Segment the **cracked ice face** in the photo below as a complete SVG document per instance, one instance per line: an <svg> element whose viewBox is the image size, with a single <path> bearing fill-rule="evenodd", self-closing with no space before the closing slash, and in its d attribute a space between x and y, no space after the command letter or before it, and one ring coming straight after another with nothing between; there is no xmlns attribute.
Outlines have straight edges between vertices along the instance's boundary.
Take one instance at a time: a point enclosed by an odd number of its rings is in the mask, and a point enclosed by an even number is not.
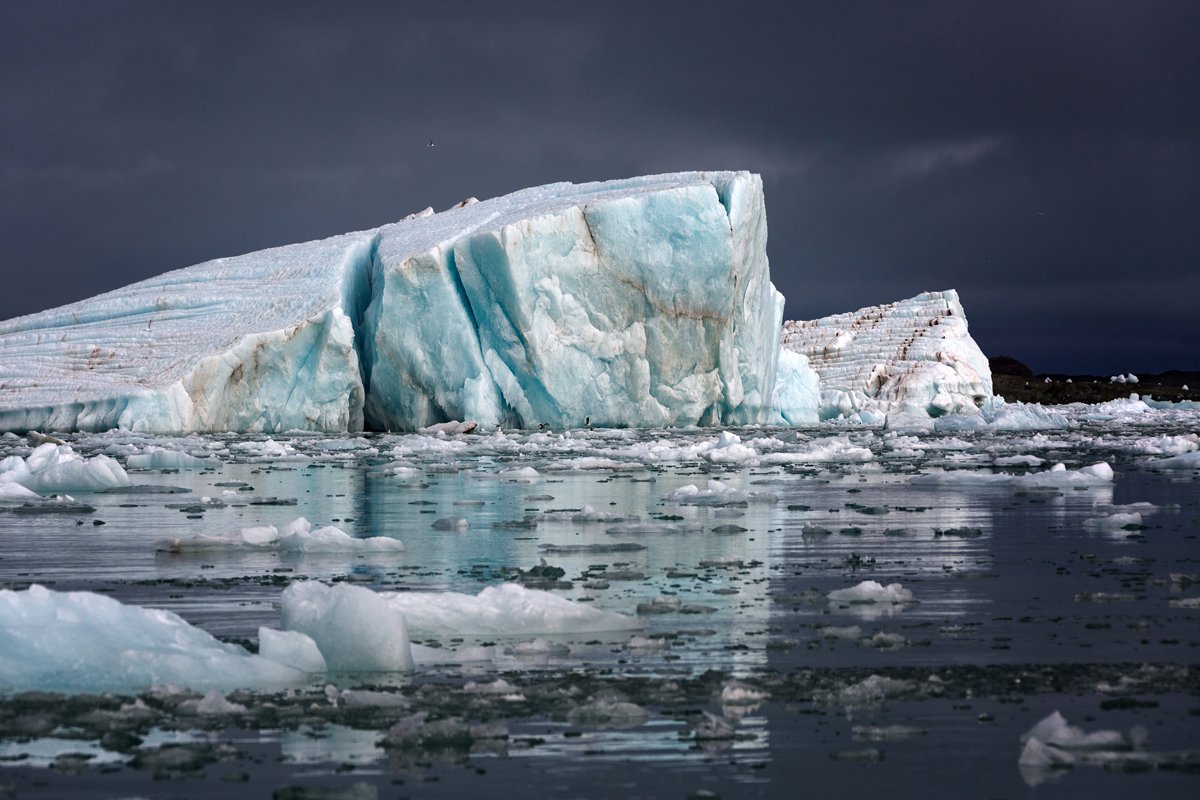
<svg viewBox="0 0 1200 800"><path fill-rule="evenodd" d="M0 326L0 427L10 429L240 430L244 431L410 429L455 418L525 427L593 424L627 426L778 422L774 394L782 298L769 282L761 181L749 173L682 173L595 184L553 184L406 220L371 231L214 261Z"/></svg>

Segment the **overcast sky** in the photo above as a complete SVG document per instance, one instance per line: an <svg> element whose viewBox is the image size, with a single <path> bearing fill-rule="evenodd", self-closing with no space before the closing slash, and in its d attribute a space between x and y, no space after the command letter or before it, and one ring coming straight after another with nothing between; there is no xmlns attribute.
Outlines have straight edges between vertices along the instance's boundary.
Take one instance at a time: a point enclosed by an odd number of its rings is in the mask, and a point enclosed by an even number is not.
<svg viewBox="0 0 1200 800"><path fill-rule="evenodd" d="M1039 371L1110 372L1200 368L1200 4L1193 0L938 2L485 2L72 2L8 0L0 29L0 257L5 281L0 318L42 310L199 261L381 225L429 205L441 210L468 196L489 197L544 182L598 180L689 169L748 169L762 174L766 191L773 281L788 298L787 317L807 319L949 287L959 290L975 338L989 355L1013 355Z"/></svg>

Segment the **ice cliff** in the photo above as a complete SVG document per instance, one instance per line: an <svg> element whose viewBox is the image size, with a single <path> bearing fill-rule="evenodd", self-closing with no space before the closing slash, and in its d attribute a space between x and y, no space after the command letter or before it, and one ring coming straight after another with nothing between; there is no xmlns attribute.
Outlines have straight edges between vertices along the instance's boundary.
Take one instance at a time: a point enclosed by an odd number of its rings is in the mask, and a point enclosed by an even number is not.
<svg viewBox="0 0 1200 800"><path fill-rule="evenodd" d="M926 421L947 414L975 413L992 394L991 372L986 357L968 333L965 316L956 291L925 292L910 299L810 321L789 321L783 326L782 347L786 351L804 356L819 375L820 417L856 417L864 421Z"/></svg>
<svg viewBox="0 0 1200 800"><path fill-rule="evenodd" d="M483 202L468 201L438 215L429 210L381 228L206 262L73 304L0 323L0 430L103 430L114 428L155 432L412 429L455 418L515 426L666 426L778 422L779 397L786 398L793 419L815 420L816 375L792 355L780 370L778 338L784 300L769 281L763 194L759 177L742 171L661 175L602 183L546 185ZM791 382L776 396L777 373Z"/></svg>

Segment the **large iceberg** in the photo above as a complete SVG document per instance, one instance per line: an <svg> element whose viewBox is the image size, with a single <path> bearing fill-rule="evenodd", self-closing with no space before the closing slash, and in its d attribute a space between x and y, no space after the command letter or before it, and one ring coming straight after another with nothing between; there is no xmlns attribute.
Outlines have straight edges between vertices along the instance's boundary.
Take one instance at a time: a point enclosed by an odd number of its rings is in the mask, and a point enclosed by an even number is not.
<svg viewBox="0 0 1200 800"><path fill-rule="evenodd" d="M788 357L781 373L778 362L783 299L769 280L762 180L747 172L691 172L600 183L547 185L482 202L467 201L443 213L423 212L382 228L217 260L169 273L74 304L0 323L0 430L130 430L154 432L415 429L455 418L521 427L598 425L639 426L780 422L775 382L784 373L790 420L815 419L816 377L800 359Z"/></svg>
<svg viewBox="0 0 1200 800"><path fill-rule="evenodd" d="M987 358L968 333L965 314L955 290L922 293L910 299L810 321L789 321L783 326L782 343L784 350L804 356L819 376L820 417L857 416L865 421L873 414L885 414L890 425L900 420L920 421L949 414L977 413L992 394L991 374Z"/></svg>

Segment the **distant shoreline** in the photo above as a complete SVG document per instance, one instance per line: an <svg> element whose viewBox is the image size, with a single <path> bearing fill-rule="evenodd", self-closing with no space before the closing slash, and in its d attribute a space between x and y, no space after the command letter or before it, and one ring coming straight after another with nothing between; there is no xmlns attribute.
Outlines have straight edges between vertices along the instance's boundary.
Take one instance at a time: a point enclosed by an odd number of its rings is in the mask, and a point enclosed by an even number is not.
<svg viewBox="0 0 1200 800"><path fill-rule="evenodd" d="M1001 357L992 359L993 392L1009 401L1043 403L1041 404L1095 403L1128 397L1132 394L1149 395L1157 400L1177 402L1183 400L1200 401L1200 371L1173 370L1160 373L1137 374L1137 383L1112 382L1109 376L1084 374L1044 373L1035 374L1021 363L1011 359Z"/></svg>

